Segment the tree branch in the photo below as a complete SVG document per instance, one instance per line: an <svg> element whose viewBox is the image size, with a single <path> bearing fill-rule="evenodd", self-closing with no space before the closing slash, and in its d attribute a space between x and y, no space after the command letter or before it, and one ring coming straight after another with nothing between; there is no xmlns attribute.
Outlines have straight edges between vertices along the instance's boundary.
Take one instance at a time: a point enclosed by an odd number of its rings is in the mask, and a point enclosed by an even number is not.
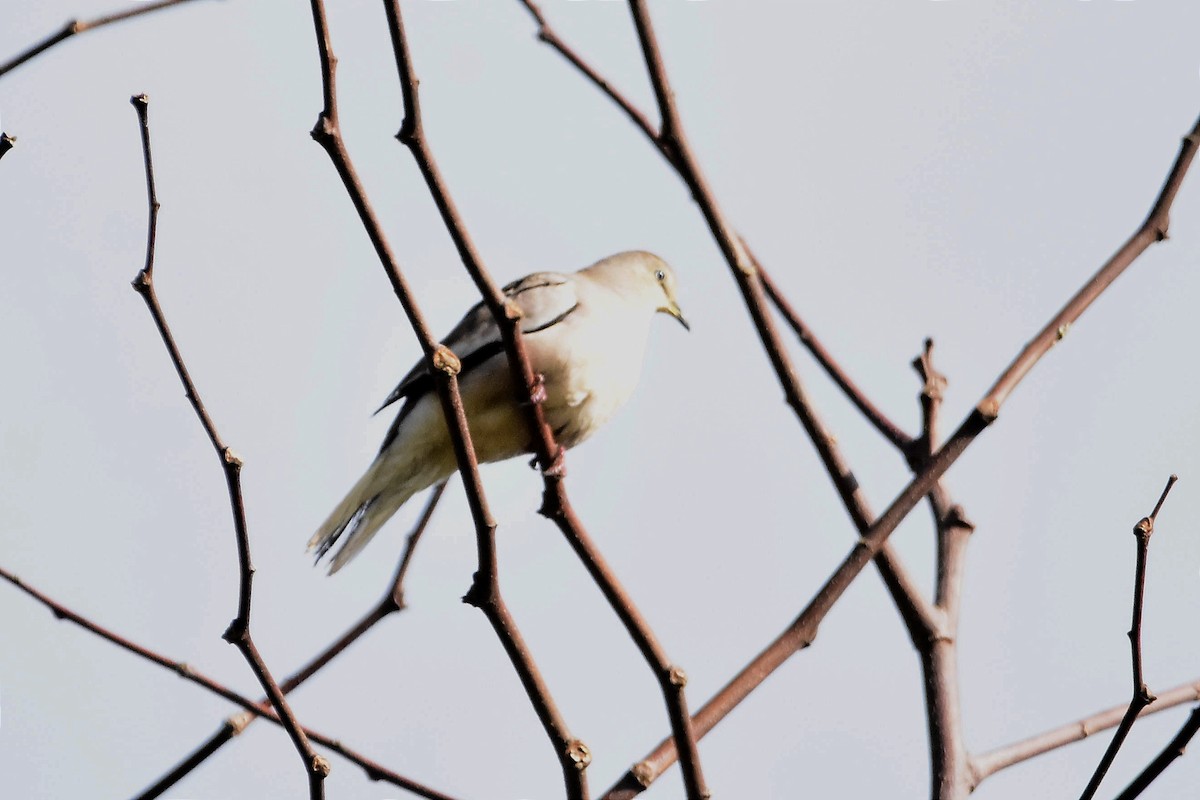
<svg viewBox="0 0 1200 800"><path fill-rule="evenodd" d="M140 4L122 11L85 21L73 20L68 22L58 31L4 63L0 65L0 78L4 75L59 43L76 35L128 19L191 1L192 0L161 0L157 2Z"/></svg>
<svg viewBox="0 0 1200 800"><path fill-rule="evenodd" d="M503 336L518 404L528 409L530 429L545 481L542 514L555 521L603 593L656 676L663 695L677 748L683 754L682 770L687 796L692 800L708 797L685 696L686 676L682 668L672 663L648 624L597 549L571 507L565 491L563 453L555 439L537 399L540 376L534 375L521 335L519 310L509 302L490 277L448 191L423 129L419 92L398 2L385 0L395 57L406 112L397 139L409 149L415 159L464 264L484 298Z"/></svg>
<svg viewBox="0 0 1200 800"><path fill-rule="evenodd" d="M1095 795L1099 786L1140 713L1156 699L1144 682L1141 637L1148 548L1156 517L1178 477L1171 475L1152 513L1138 522L1133 529L1137 541L1132 620L1131 628L1128 633L1131 649L1133 688L1132 696L1126 712L1116 730L1112 739L1081 796L1081 800L1091 800Z"/></svg>
<svg viewBox="0 0 1200 800"><path fill-rule="evenodd" d="M253 716L261 716L277 725L284 725L277 713L264 701L256 703L181 661L177 661L134 642L86 618L29 585L17 576L0 566L0 577L48 608L57 619L69 621L124 650L171 671L187 682L201 687L241 707L245 712L227 720L223 727L229 729L229 738L241 732ZM372 780L382 780L431 800L454 800L448 796L395 773L343 745L339 741L307 728L301 729L308 738L341 755L362 768ZM188 758L195 761L192 769L216 751L214 747L210 752L202 748ZM160 786L156 785L137 797L144 798L160 796L171 784Z"/></svg>
<svg viewBox="0 0 1200 800"><path fill-rule="evenodd" d="M572 738L527 647L498 589L495 535L496 526L485 497L456 378L461 365L457 356L433 338L356 174L340 132L335 82L336 60L331 47L323 0L310 0L321 67L324 107L311 134L331 158L421 345L435 381L475 525L479 566L474 583L463 600L481 607L504 647L554 748L571 800L583 800L587 795L585 769L591 755L584 743Z"/></svg>
<svg viewBox="0 0 1200 800"><path fill-rule="evenodd" d="M1115 800L1132 800L1137 797L1157 779L1174 760L1182 756L1188 744L1200 729L1200 706L1196 706L1192 711L1178 733L1168 744Z"/></svg>
<svg viewBox="0 0 1200 800"><path fill-rule="evenodd" d="M703 736L789 657L812 643L821 620L865 565L920 499L933 490L940 478L982 432L996 420L1003 402L1045 352L1031 345L1024 351L1033 355L1017 358L943 446L938 450L864 536L792 624L771 643L697 713L694 720L698 734ZM1034 341L1042 341L1046 331L1058 330L1078 318L1115 278L1165 229L1168 211L1200 142L1200 119L1187 137L1148 219L1130 241L1095 274ZM604 797L627 799L648 785L629 773ZM669 742L662 743L647 759L657 776L675 759Z"/></svg>
<svg viewBox="0 0 1200 800"><path fill-rule="evenodd" d="M242 461L221 439L195 387L164 316L154 288L153 273L159 205L154 180L147 113L148 97L143 94L130 98L139 118L147 185L149 216L145 265L133 282L133 286L145 301L190 402L222 464L233 514L240 572L238 610L223 637L239 649L262 686L301 758L309 781L310 797L314 800L324 797L324 779L330 768L328 762L314 751L255 645L250 632L250 621L253 571L249 547L249 538L240 478Z"/></svg>
<svg viewBox="0 0 1200 800"><path fill-rule="evenodd" d="M346 632L279 685L285 696L320 671L349 646L384 618L405 608L403 582L416 547L427 527L447 485L443 482L433 490L415 526L409 534L396 573L380 601ZM150 800L159 797L236 736L270 705L266 699L260 699L254 710L250 708L236 726L226 720L211 737L197 747L150 787L137 796L136 800ZM417 793L430 792L426 797L439 796L436 792L399 776L395 778L419 788L411 790ZM382 769L372 763L372 769L377 772Z"/></svg>
<svg viewBox="0 0 1200 800"><path fill-rule="evenodd" d="M993 774L1014 765L1072 743L1080 741L1098 732L1112 728L1119 724L1128 709L1128 704L1122 704L1075 721L995 749L972 758L972 774L974 787ZM1151 715L1187 703L1200 700L1200 678L1159 694L1153 705L1143 710L1140 715Z"/></svg>

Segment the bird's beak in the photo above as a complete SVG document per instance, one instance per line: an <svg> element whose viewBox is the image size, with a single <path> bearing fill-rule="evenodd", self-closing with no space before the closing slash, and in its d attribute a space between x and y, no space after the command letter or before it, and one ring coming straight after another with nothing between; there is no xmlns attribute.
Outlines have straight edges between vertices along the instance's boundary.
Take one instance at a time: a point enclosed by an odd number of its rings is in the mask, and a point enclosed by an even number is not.
<svg viewBox="0 0 1200 800"><path fill-rule="evenodd" d="M665 306L660 310L668 314L678 320L685 329L690 332L690 325L683 315L681 310L676 302L672 300L669 305Z"/></svg>

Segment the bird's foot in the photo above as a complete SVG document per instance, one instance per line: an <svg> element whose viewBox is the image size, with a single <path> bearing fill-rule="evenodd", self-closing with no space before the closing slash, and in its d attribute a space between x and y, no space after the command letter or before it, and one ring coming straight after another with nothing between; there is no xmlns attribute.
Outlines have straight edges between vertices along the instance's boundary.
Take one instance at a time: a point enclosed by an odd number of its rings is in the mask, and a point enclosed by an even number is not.
<svg viewBox="0 0 1200 800"><path fill-rule="evenodd" d="M535 373L533 381L530 387L530 401L534 404L539 404L544 403L547 399L547 395L545 377L542 373Z"/></svg>
<svg viewBox="0 0 1200 800"><path fill-rule="evenodd" d="M566 465L564 455L564 448L557 447L551 463L548 467L542 470L543 474L550 477L563 478L566 474Z"/></svg>

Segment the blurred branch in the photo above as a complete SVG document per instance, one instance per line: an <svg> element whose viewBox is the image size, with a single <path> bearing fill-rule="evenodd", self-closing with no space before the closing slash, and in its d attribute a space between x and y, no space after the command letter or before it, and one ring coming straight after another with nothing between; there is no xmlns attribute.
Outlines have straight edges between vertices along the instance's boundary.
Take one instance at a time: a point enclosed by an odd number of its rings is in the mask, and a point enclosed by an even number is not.
<svg viewBox="0 0 1200 800"><path fill-rule="evenodd" d="M233 517L240 572L238 611L222 638L238 647L265 691L301 758L309 781L310 797L314 800L324 797L324 779L330 768L328 762L314 751L255 645L250 632L250 623L253 571L249 547L249 539L240 476L242 461L221 439L195 387L164 316L154 288L153 277L158 211L160 207L156 194L148 124L148 97L143 94L130 98L139 120L147 185L149 216L145 265L133 282L133 286L145 301L189 400L221 463L226 480Z"/></svg>
<svg viewBox="0 0 1200 800"><path fill-rule="evenodd" d="M427 528L434 511L447 486L443 483L434 488L415 526L409 534L396 573L380 601L352 627L315 657L280 684L281 691L286 695L309 679L376 624L391 614L405 609L403 583L416 546ZM151 786L138 795L136 800L150 800L159 797L236 736L270 705L262 698L253 709L248 709L244 718L237 726L225 721L214 734ZM443 797L433 790L390 772L397 780L387 779L424 797L437 798ZM367 771L382 775L381 768L373 764Z"/></svg>
<svg viewBox="0 0 1200 800"><path fill-rule="evenodd" d="M0 158L15 146L16 138L6 133L0 133Z"/></svg>
<svg viewBox="0 0 1200 800"><path fill-rule="evenodd" d="M1128 633L1131 648L1133 691L1128 708L1116 730L1112 739L1081 796L1081 800L1091 800L1136 720L1142 711L1156 699L1144 682L1142 651L1142 623L1148 549L1156 517L1173 485L1177 480L1177 476L1171 475L1153 511L1135 525L1133 531L1137 540L1132 619L1131 628Z"/></svg>
<svg viewBox="0 0 1200 800"><path fill-rule="evenodd" d="M1137 797L1157 779L1174 760L1182 756L1191 740L1200 729L1200 706L1196 706L1192 711L1178 733L1168 744L1115 800L1132 800Z"/></svg>
<svg viewBox="0 0 1200 800"><path fill-rule="evenodd" d="M1112 728L1119 724L1128 709L1128 704L1123 704L1096 713L1092 715L993 750L973 758L972 765L973 782L976 786L989 776L1006 768L1072 743L1080 741L1098 732ZM1183 704L1200 700L1200 678L1159 694L1152 707L1146 708L1141 712L1142 716L1154 714Z"/></svg>
<svg viewBox="0 0 1200 800"><path fill-rule="evenodd" d="M73 20L66 23L63 28L4 63L0 65L0 77L58 44L76 35L128 19L191 1L192 0L159 0L159 2L142 3L122 11L85 21Z"/></svg>
<svg viewBox="0 0 1200 800"><path fill-rule="evenodd" d="M239 706L247 712L232 718L226 722L224 727L229 728L231 737L239 733L253 716L261 716L277 725L283 725L277 713L264 702L255 702L180 661L176 661L130 640L84 617L29 585L17 576L0 567L0 577L13 585L48 608L58 620L66 620L131 653L171 671L186 681L201 687ZM339 741L307 728L301 728L308 738L341 755L362 768L371 779L385 781L431 800L454 800L447 796L395 773L343 745ZM193 756L197 765L214 752L214 748L208 752L199 752ZM138 797L157 797L161 792L150 795L149 791Z"/></svg>
<svg viewBox="0 0 1200 800"><path fill-rule="evenodd" d="M385 0L406 114L397 137L412 153L466 268L482 294L504 338L517 396L515 401L529 409L531 431L545 482L542 513L556 523L626 628L655 675L666 704L677 752L681 753L682 774L688 799L697 800L708 797L685 695L686 675L682 668L672 663L649 625L598 550L568 501L564 481L563 455L537 401L540 376L535 376L524 348L520 327L520 314L491 280L445 185L424 132L418 88L397 0ZM473 604L491 603L490 593L476 586L468 596ZM573 751L561 752L565 768L578 767L578 757Z"/></svg>
<svg viewBox="0 0 1200 800"><path fill-rule="evenodd" d="M324 105L311 135L324 148L339 175L421 345L436 385L475 526L479 567L466 601L480 605L511 661L552 744L563 771L569 799L582 800L588 796L584 770L591 757L585 745L571 735L499 591L495 535L496 526L485 497L456 378L461 365L457 356L433 338L358 178L340 133L335 77L337 61L332 51L323 0L310 0L320 60Z"/></svg>

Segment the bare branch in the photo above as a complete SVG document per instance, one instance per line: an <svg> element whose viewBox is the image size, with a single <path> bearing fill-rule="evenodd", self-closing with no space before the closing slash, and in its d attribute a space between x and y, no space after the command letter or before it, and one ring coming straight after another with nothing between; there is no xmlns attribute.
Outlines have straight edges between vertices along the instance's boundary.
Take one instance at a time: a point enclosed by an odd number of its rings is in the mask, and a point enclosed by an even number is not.
<svg viewBox="0 0 1200 800"><path fill-rule="evenodd" d="M1168 744L1115 800L1132 800L1137 797L1157 779L1175 759L1181 757L1191 740L1200 729L1200 706L1196 706L1192 711L1180 730Z"/></svg>
<svg viewBox="0 0 1200 800"><path fill-rule="evenodd" d="M991 775L1006 768L1072 743L1080 741L1094 734L1114 727L1120 722L1128 708L1128 704L1122 704L1096 713L1092 715L993 750L975 757L972 762L973 785L977 785ZM1200 700L1200 678L1159 694L1153 705L1143 710L1140 715L1155 714L1176 706Z"/></svg>
<svg viewBox="0 0 1200 800"><path fill-rule="evenodd" d="M139 118L148 193L149 217L145 265L133 282L133 286L144 299L191 404L221 462L227 485L233 516L240 571L238 611L223 637L240 650L266 693L302 760L309 780L310 796L314 800L324 797L324 779L330 768L328 762L314 751L254 643L250 633L250 621L253 571L249 548L249 538L240 478L242 461L221 439L193 383L158 301L153 282L153 271L159 206L154 179L148 121L148 97L143 94L130 98Z"/></svg>
<svg viewBox="0 0 1200 800"><path fill-rule="evenodd" d="M463 600L481 607L505 649L554 748L571 800L583 800L587 795L585 769L591 755L584 744L571 736L501 595L498 588L495 534L496 527L484 494L457 381L460 362L456 355L433 338L358 178L341 135L337 108L335 74L337 61L331 47L323 0L310 0L321 67L324 106L311 135L325 150L335 167L420 342L435 382L475 525L479 566L474 583Z"/></svg>
<svg viewBox="0 0 1200 800"><path fill-rule="evenodd" d="M1142 651L1142 630L1143 608L1149 540L1153 532L1154 520L1178 476L1171 475L1152 513L1138 522L1133 529L1137 541L1132 620L1131 628L1128 633L1131 647L1133 690L1128 708L1116 730L1112 739L1081 796L1081 800L1091 800L1095 795L1099 786L1140 713L1156 699L1144 682Z"/></svg>
<svg viewBox="0 0 1200 800"><path fill-rule="evenodd" d="M417 79L414 72L398 2L385 0L406 114L397 138L413 155L466 268L482 294L504 338L516 395L515 401L529 410L529 423L545 482L542 513L556 522L626 628L655 675L663 695L677 748L682 754L682 773L688 797L694 800L708 797L685 695L686 676L682 668L672 663L648 624L597 549L570 505L565 489L563 455L537 401L539 380L528 360L520 330L520 316L490 278L445 185L424 132Z"/></svg>
<svg viewBox="0 0 1200 800"><path fill-rule="evenodd" d="M403 582L417 545L428 526L434 511L444 492L447 484L441 483L433 490L417 522L407 538L406 544L396 572L381 600L354 625L325 649L280 684L281 691L286 695L313 676L376 624L391 614L404 609ZM149 800L159 797L236 736L258 716L258 710L269 709L269 701L261 698L254 710L249 708L241 725L233 726L226 722L207 740L198 746L160 779L138 796L135 800ZM436 792L400 776L395 776L396 780L387 779L397 785L409 784L421 788L412 790L427 797L438 796ZM372 764L368 771L382 774L380 766Z"/></svg>
<svg viewBox="0 0 1200 800"><path fill-rule="evenodd" d="M247 713L226 722L224 726L230 738L243 730L249 719L259 715L279 726L284 725L277 713L264 702L256 703L183 662L174 660L130 640L86 618L34 588L12 573L0 566L0 577L16 587L48 608L57 619L69 621L126 651L171 671L184 680L207 690L241 707ZM371 779L385 781L431 800L454 800L452 798L395 773L343 745L337 740L307 728L301 729L308 738L345 757L363 769ZM168 788L169 784L161 787L157 785L137 797L141 798L158 797ZM192 769L215 751L207 752L202 749L188 758L195 760Z"/></svg>
<svg viewBox="0 0 1200 800"><path fill-rule="evenodd" d="M933 490L940 478L971 444L998 416L1002 403L1045 351L1041 350L1031 361L1019 358L960 425L954 434L931 458L864 536L792 624L758 655L699 711L694 719L698 733L702 736L795 652L811 644L821 620L861 570L921 498ZM1151 241L1143 241L1139 232L1094 276L1055 319L1077 318L1115 278ZM1153 221L1152 231L1165 224L1167 213L1200 142L1200 123L1199 119L1191 133L1187 136L1147 224ZM611 798L631 797L647 785L629 773L605 796ZM655 777L675 759L669 742L664 742L643 762L652 764Z"/></svg>
<svg viewBox="0 0 1200 800"><path fill-rule="evenodd" d="M191 1L192 0L160 0L157 2L140 4L122 11L85 21L73 20L66 23L63 28L4 63L0 65L0 77L58 44L76 35L128 19Z"/></svg>
<svg viewBox="0 0 1200 800"><path fill-rule="evenodd" d="M859 388L847 374L782 294L773 279L755 256L758 275L767 297L783 317L800 341L829 376L877 431L902 452L906 452L914 440L886 416ZM743 246L748 247L743 239Z"/></svg>

